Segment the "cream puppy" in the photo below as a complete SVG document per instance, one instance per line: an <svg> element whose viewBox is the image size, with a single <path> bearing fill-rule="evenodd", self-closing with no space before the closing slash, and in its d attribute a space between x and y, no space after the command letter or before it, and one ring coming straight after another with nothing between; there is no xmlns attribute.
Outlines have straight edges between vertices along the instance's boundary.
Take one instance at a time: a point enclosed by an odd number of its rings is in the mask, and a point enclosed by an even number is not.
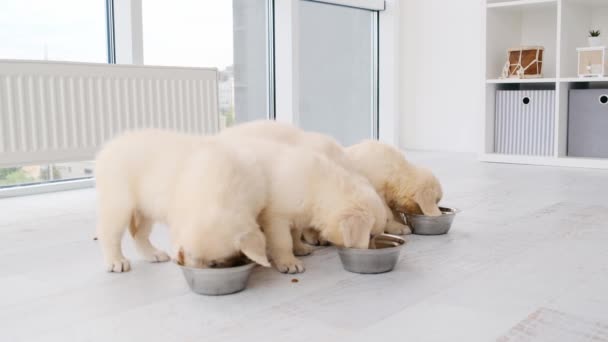
<svg viewBox="0 0 608 342"><path fill-rule="evenodd" d="M230 138L231 143L240 146L244 150L256 155L265 166L265 170L269 175L269 192L267 205L260 218L268 245L269 256L278 270L284 273L296 273L305 271L302 262L296 258L294 254L303 255L310 253L310 247L302 243L301 238L302 229L312 227L325 239L338 246L353 248L368 248L370 237L383 232L387 219L387 213L380 198L366 178L348 171L323 155L306 148L288 146L284 144L256 138Z"/></svg>
<svg viewBox="0 0 608 342"><path fill-rule="evenodd" d="M377 141L367 140L344 149L355 170L370 180L374 187L393 211L408 212L433 216L442 215L437 205L443 195L440 183L430 170L416 166L408 162L400 151L389 145Z"/></svg>
<svg viewBox="0 0 608 342"><path fill-rule="evenodd" d="M170 259L168 255L151 244L149 237L153 222L163 222L169 224L171 239L179 262L189 266L200 267L229 266L243 254L261 265L269 266L265 251L265 240L256 221L266 202L266 179L261 168L254 157L244 154L214 138L206 138L155 130L144 130L123 135L109 142L99 153L96 162L96 184L98 200L98 216L97 233L108 271L125 272L130 270L130 264L122 253L121 240L128 225L138 251L146 260L153 262L164 262Z"/></svg>
<svg viewBox="0 0 608 342"><path fill-rule="evenodd" d="M386 208L390 211L389 220L385 231L392 234L410 234L411 230L402 220L399 212L405 211L429 215L440 215L437 203L442 198L442 190L439 181L429 170L415 166L407 161L399 150L386 144L375 141L368 140L345 149L335 139L323 134L304 131L292 125L266 120L240 124L224 130L220 134L231 138L246 137L254 137L279 142L293 146L298 146L311 149L322 154L346 168L360 174L369 180L385 203ZM305 240L312 244L318 244L320 240L313 230L305 230L304 235Z"/></svg>
<svg viewBox="0 0 608 342"><path fill-rule="evenodd" d="M340 143L330 136L321 133L305 131L290 124L278 122L273 120L260 120L239 124L222 130L219 135L229 138L237 139L243 137L257 138L269 140L286 144L292 146L298 146L308 148L324 155L333 161L348 169L350 168L349 162Z"/></svg>

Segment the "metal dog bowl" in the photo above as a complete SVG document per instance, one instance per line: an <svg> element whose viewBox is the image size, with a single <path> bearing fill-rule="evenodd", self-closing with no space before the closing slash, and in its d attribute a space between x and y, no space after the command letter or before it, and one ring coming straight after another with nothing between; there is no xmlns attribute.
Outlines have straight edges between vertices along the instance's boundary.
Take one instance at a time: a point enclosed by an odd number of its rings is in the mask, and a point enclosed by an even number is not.
<svg viewBox="0 0 608 342"><path fill-rule="evenodd" d="M339 248L338 253L343 266L345 270L356 273L369 274L374 274L388 272L392 270L396 264L401 250L406 241L401 237L388 234L382 234L373 238L370 242L370 249Z"/></svg>
<svg viewBox="0 0 608 342"><path fill-rule="evenodd" d="M456 214L460 211L454 208L439 207L442 213L440 216L431 216L412 214L404 213L407 224L411 227L413 234L422 235L439 235L446 234L450 229Z"/></svg>
<svg viewBox="0 0 608 342"><path fill-rule="evenodd" d="M254 263L249 263L241 266L225 268L195 268L179 265L188 284L193 292L204 295L224 295L239 292L245 289L252 270L256 264Z"/></svg>

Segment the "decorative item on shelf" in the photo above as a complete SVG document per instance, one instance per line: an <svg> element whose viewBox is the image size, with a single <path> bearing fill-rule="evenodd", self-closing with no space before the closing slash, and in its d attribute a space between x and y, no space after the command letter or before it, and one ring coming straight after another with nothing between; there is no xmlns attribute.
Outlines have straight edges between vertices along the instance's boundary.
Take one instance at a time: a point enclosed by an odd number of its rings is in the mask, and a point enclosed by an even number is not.
<svg viewBox="0 0 608 342"><path fill-rule="evenodd" d="M588 43L589 47L598 47L602 45L602 44L600 36L601 33L600 30L590 30L589 33L588 39Z"/></svg>
<svg viewBox="0 0 608 342"><path fill-rule="evenodd" d="M542 68L544 47L538 46L530 46L528 47L521 47L509 49L507 56L507 61L505 64L500 78L542 78Z"/></svg>
<svg viewBox="0 0 608 342"><path fill-rule="evenodd" d="M608 70L607 48L603 46L598 47L592 47L578 48L578 77L605 77Z"/></svg>

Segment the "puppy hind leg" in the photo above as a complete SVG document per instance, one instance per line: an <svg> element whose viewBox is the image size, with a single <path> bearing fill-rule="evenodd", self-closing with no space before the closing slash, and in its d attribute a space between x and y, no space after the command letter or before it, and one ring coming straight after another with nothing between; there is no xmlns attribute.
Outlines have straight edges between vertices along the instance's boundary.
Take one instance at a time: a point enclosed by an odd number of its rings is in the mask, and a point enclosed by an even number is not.
<svg viewBox="0 0 608 342"><path fill-rule="evenodd" d="M136 249L139 253L146 261L155 263L158 262L165 262L170 260L169 255L163 251L156 248L150 241L149 237L152 230L153 221L135 213L130 220L129 230L134 240Z"/></svg>
<svg viewBox="0 0 608 342"><path fill-rule="evenodd" d="M303 230L302 236L304 241L309 244L315 246L328 246L329 242L323 239L320 235L320 233L313 228L307 228Z"/></svg>
<svg viewBox="0 0 608 342"><path fill-rule="evenodd" d="M311 254L313 250L310 246L305 244L302 240L303 231L300 229L295 229L290 233L292 234L293 246L293 250L295 255L298 256L305 256Z"/></svg>
<svg viewBox="0 0 608 342"><path fill-rule="evenodd" d="M312 228L305 228L302 232L302 236L305 242L311 245L315 246L320 244L319 237L319 233Z"/></svg>

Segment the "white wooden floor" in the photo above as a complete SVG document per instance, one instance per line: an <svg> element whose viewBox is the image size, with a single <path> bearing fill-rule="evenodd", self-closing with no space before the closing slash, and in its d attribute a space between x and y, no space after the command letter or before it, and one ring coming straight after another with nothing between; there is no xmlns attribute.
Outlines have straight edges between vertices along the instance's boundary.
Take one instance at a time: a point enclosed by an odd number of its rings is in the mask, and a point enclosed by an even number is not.
<svg viewBox="0 0 608 342"><path fill-rule="evenodd" d="M296 276L300 282L292 283L293 275L283 275L269 269L255 269L248 290L238 294L221 297L203 297L190 292L177 267L171 263L147 264L139 260L130 241L125 241L126 253L131 259L133 270L125 274L108 274L103 269L99 248L92 239L94 227L94 193L93 189L0 200L0 341L197 341L366 341L392 338L398 341L608 341L608 171L477 163L472 155L412 153L410 159L433 168L443 182L446 195L444 203L462 209L449 235L437 237L412 237L395 271L381 275L357 275L343 271L334 249L326 248L305 259L306 273ZM167 246L167 231L159 226L153 238L163 247Z"/></svg>

